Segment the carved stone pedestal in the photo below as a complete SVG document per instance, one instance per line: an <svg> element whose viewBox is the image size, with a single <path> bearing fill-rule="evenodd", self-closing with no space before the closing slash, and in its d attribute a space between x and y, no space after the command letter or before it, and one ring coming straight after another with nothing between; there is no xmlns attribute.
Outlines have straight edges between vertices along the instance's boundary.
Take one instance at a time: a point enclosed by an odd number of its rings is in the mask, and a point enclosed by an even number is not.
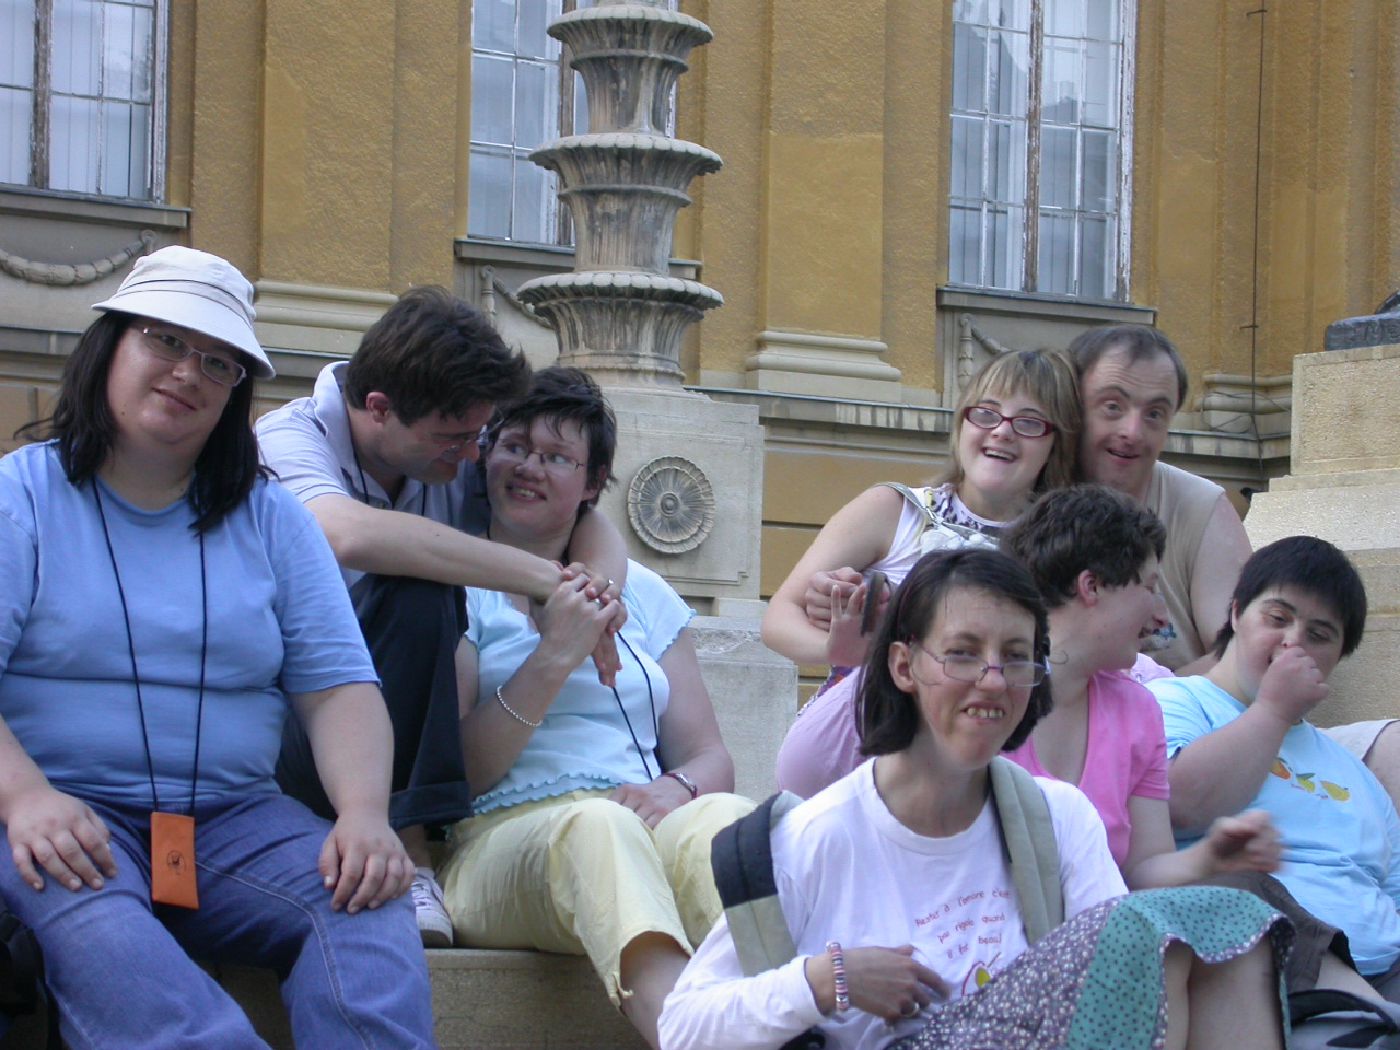
<svg viewBox="0 0 1400 1050"><path fill-rule="evenodd" d="M1328 329L1328 345L1342 348L1294 358L1291 474L1273 482L1268 492L1256 494L1245 523L1254 549L1287 535L1306 534L1325 539L1345 551L1361 573L1367 589L1369 609L1365 638L1357 652L1340 664L1330 679L1331 695L1317 710L1316 721L1323 725L1400 715L1395 688L1400 679L1400 430L1395 421L1395 406L1400 403L1400 315L1342 321Z"/></svg>

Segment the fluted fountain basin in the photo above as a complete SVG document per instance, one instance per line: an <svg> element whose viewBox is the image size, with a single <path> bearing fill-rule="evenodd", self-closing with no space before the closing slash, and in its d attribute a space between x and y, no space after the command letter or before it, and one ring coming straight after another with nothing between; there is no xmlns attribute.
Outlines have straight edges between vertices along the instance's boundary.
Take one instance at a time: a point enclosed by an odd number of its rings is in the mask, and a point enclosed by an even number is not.
<svg viewBox="0 0 1400 1050"><path fill-rule="evenodd" d="M611 132L571 136L556 140L530 154L530 161L559 173L566 188L633 186L660 187L684 193L695 176L713 173L721 169L723 159L716 153L695 143L659 135Z"/></svg>
<svg viewBox="0 0 1400 1050"><path fill-rule="evenodd" d="M598 131L665 131L669 95L679 75L688 69L685 59L693 47L710 42L714 35L703 22L681 13L643 4L605 4L566 13L549 25L548 33L568 46L573 56L570 65L583 76L587 91L590 127Z"/></svg>
<svg viewBox="0 0 1400 1050"><path fill-rule="evenodd" d="M668 269L676 212L692 201L684 191L696 175L717 171L723 165L719 155L697 144L653 135L611 133L574 136L556 141L531 153L530 160L559 174L563 187L559 195L570 209L575 229L576 269L581 270L640 269L663 275Z"/></svg>
<svg viewBox="0 0 1400 1050"><path fill-rule="evenodd" d="M542 276L522 285L516 295L556 328L560 345L560 362L592 371L608 371L622 379L678 384L683 376L678 364L680 344L686 328L701 317L703 311L723 304L723 296L699 282L644 273L595 271Z"/></svg>

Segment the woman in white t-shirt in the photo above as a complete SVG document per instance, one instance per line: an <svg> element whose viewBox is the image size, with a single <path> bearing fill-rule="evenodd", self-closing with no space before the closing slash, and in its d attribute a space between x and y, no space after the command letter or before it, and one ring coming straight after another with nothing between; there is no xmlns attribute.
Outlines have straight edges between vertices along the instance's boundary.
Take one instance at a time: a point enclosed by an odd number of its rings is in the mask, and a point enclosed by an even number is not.
<svg viewBox="0 0 1400 1050"><path fill-rule="evenodd" d="M852 710L860 676L849 673L863 661L869 639L859 629L867 600L886 601L888 589L872 595L863 577L878 570L896 588L921 554L971 546L995 548L999 531L1019 516L1040 492L1071 483L1081 417L1074 371L1064 358L1052 352L1018 351L997 357L971 381L954 417L948 471L936 486L913 489L890 483L874 485L837 511L771 599L762 627L764 643L801 664L829 664L834 670L821 691L806 705L785 739L777 760L778 785L806 798L854 768L861 761Z"/></svg>
<svg viewBox="0 0 1400 1050"><path fill-rule="evenodd" d="M1292 940L1278 913L1248 894L1215 888L1159 890L1127 896L1094 808L1074 786L1041 779L1057 841L1066 921L1029 949L989 793L989 765L1000 752L1023 741L1050 704L1045 672L1049 642L1045 609L1026 570L1003 554L973 549L924 558L915 565L876 636L858 703L862 745L873 759L792 811L773 832L773 866L778 898L798 954L790 963L744 977L726 920L716 924L668 998L659 1024L662 1048L774 1048L818 1025L831 1048L910 1047L1103 1048L1283 1046L1277 966Z"/></svg>

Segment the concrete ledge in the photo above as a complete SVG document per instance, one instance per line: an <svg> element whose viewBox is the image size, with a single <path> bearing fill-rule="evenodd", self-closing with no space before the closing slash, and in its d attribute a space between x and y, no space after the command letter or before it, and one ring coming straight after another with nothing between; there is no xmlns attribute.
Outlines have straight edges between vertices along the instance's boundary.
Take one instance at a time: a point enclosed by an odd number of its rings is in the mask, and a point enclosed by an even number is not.
<svg viewBox="0 0 1400 1050"><path fill-rule="evenodd" d="M645 1050L645 1043L609 1001L602 985L586 959L531 951L454 949L427 951L432 984L436 1035L442 1050ZM275 1050L293 1050L294 1044L275 975L269 970L230 966L210 970L245 1011L261 1037ZM35 1026L26 1019L0 1042L0 1050L42 1050Z"/></svg>

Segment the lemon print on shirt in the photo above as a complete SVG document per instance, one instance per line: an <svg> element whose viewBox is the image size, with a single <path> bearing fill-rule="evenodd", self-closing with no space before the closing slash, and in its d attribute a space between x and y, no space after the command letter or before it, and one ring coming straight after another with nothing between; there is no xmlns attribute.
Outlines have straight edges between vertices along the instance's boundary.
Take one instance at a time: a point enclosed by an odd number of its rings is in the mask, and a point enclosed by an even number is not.
<svg viewBox="0 0 1400 1050"><path fill-rule="evenodd" d="M1349 800L1350 796L1349 789L1329 781L1321 781L1321 786L1332 799L1336 801L1343 802Z"/></svg>

